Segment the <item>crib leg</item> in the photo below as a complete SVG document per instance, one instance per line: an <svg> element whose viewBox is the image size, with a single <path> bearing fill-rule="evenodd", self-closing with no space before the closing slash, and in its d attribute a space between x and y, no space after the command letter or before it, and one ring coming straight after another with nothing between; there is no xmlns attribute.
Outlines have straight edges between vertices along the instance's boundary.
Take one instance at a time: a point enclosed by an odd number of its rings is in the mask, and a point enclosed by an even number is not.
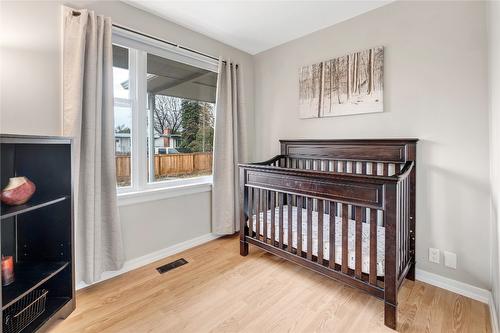
<svg viewBox="0 0 500 333"><path fill-rule="evenodd" d="M415 262L413 261L409 270L406 276L407 279L413 281L415 281Z"/></svg>
<svg viewBox="0 0 500 333"><path fill-rule="evenodd" d="M388 327L394 330L396 330L396 324L397 306L389 303L385 301L384 318L384 324Z"/></svg>
<svg viewBox="0 0 500 333"><path fill-rule="evenodd" d="M244 187L246 176L246 172L244 168L240 168L240 178L239 182L240 186L239 211L240 217L240 229L239 233L240 239L240 256L247 256L249 251L248 250L248 243L246 237L249 233L249 228L247 225L247 214L246 214L248 207L248 190Z"/></svg>
<svg viewBox="0 0 500 333"><path fill-rule="evenodd" d="M392 185L386 185L386 190L384 198L384 202L386 203L386 211L384 211L385 233L385 263L384 286L384 299L385 303L384 314L384 322L386 326L395 330L396 328L398 286L397 281L397 258L398 260L397 250L399 246L397 237L396 237L398 228L397 227L398 220L396 214L396 198L397 190L396 185L390 184Z"/></svg>
<svg viewBox="0 0 500 333"><path fill-rule="evenodd" d="M240 255L243 256L247 256L249 252L248 242L241 240L240 243Z"/></svg>
<svg viewBox="0 0 500 333"><path fill-rule="evenodd" d="M249 244L246 239L246 235L247 235L249 231L247 226L243 226L243 227L244 228L240 229L240 255L243 256L247 256L249 252Z"/></svg>

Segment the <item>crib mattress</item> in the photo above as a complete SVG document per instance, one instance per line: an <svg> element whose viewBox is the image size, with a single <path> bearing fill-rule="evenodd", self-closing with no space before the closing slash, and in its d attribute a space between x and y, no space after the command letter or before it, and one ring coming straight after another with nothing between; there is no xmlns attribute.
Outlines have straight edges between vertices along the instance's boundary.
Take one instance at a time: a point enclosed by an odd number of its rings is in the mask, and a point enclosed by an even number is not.
<svg viewBox="0 0 500 333"><path fill-rule="evenodd" d="M370 260L369 252L370 244L370 225L367 223L362 223L362 272L369 274ZM385 228L377 225L377 276L384 276ZM348 267L355 270L355 220L348 219ZM342 219L336 216L335 223L335 261L338 265L342 263ZM323 255L324 259L329 260L329 215L324 213L323 222ZM318 212L312 211L312 247L313 255L317 255L318 251ZM297 248L297 207L292 206L292 243L293 248ZM303 208L302 215L302 248L304 252L307 248L307 210ZM288 208L285 204L283 207L283 226L284 234L283 239L284 244L288 245ZM275 208L275 225L276 231L274 240L279 241L279 220L278 216L279 212L279 208ZM267 210L267 237L271 239L271 210ZM261 212L259 221L260 225L260 235L263 236L263 222L264 224L263 212ZM254 214L253 223L253 231L255 231L257 220Z"/></svg>

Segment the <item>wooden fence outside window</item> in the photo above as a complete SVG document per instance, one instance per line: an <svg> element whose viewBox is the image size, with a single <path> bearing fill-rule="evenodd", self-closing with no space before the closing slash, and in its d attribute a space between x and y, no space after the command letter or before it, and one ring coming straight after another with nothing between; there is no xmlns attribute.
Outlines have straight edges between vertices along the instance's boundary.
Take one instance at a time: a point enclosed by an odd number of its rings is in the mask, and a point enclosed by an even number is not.
<svg viewBox="0 0 500 333"><path fill-rule="evenodd" d="M155 177L157 178L183 176L193 174L200 174L210 172L212 169L212 152L203 152L199 153L188 153L155 155L154 160ZM130 179L131 171L131 164L130 155L116 155L116 169L118 182L125 179Z"/></svg>

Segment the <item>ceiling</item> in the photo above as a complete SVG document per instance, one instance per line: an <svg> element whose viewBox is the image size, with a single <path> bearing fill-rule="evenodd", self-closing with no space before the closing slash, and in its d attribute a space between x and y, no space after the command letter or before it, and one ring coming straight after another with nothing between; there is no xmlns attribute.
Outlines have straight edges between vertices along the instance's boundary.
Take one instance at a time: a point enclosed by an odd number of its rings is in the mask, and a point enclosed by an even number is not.
<svg viewBox="0 0 500 333"><path fill-rule="evenodd" d="M348 19L387 4L394 0L348 1L204 1L177 1L123 0L128 4L144 10L251 54L256 54L276 46Z"/></svg>

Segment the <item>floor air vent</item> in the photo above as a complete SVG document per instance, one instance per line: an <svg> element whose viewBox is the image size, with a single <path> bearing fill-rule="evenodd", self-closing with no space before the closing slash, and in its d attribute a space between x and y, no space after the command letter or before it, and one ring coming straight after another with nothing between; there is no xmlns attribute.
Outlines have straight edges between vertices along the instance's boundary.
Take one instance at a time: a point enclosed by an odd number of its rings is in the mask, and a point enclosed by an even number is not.
<svg viewBox="0 0 500 333"><path fill-rule="evenodd" d="M171 270L181 266L188 263L188 261L183 258L182 258L169 263L164 265L157 268L157 271L161 274L165 273Z"/></svg>

